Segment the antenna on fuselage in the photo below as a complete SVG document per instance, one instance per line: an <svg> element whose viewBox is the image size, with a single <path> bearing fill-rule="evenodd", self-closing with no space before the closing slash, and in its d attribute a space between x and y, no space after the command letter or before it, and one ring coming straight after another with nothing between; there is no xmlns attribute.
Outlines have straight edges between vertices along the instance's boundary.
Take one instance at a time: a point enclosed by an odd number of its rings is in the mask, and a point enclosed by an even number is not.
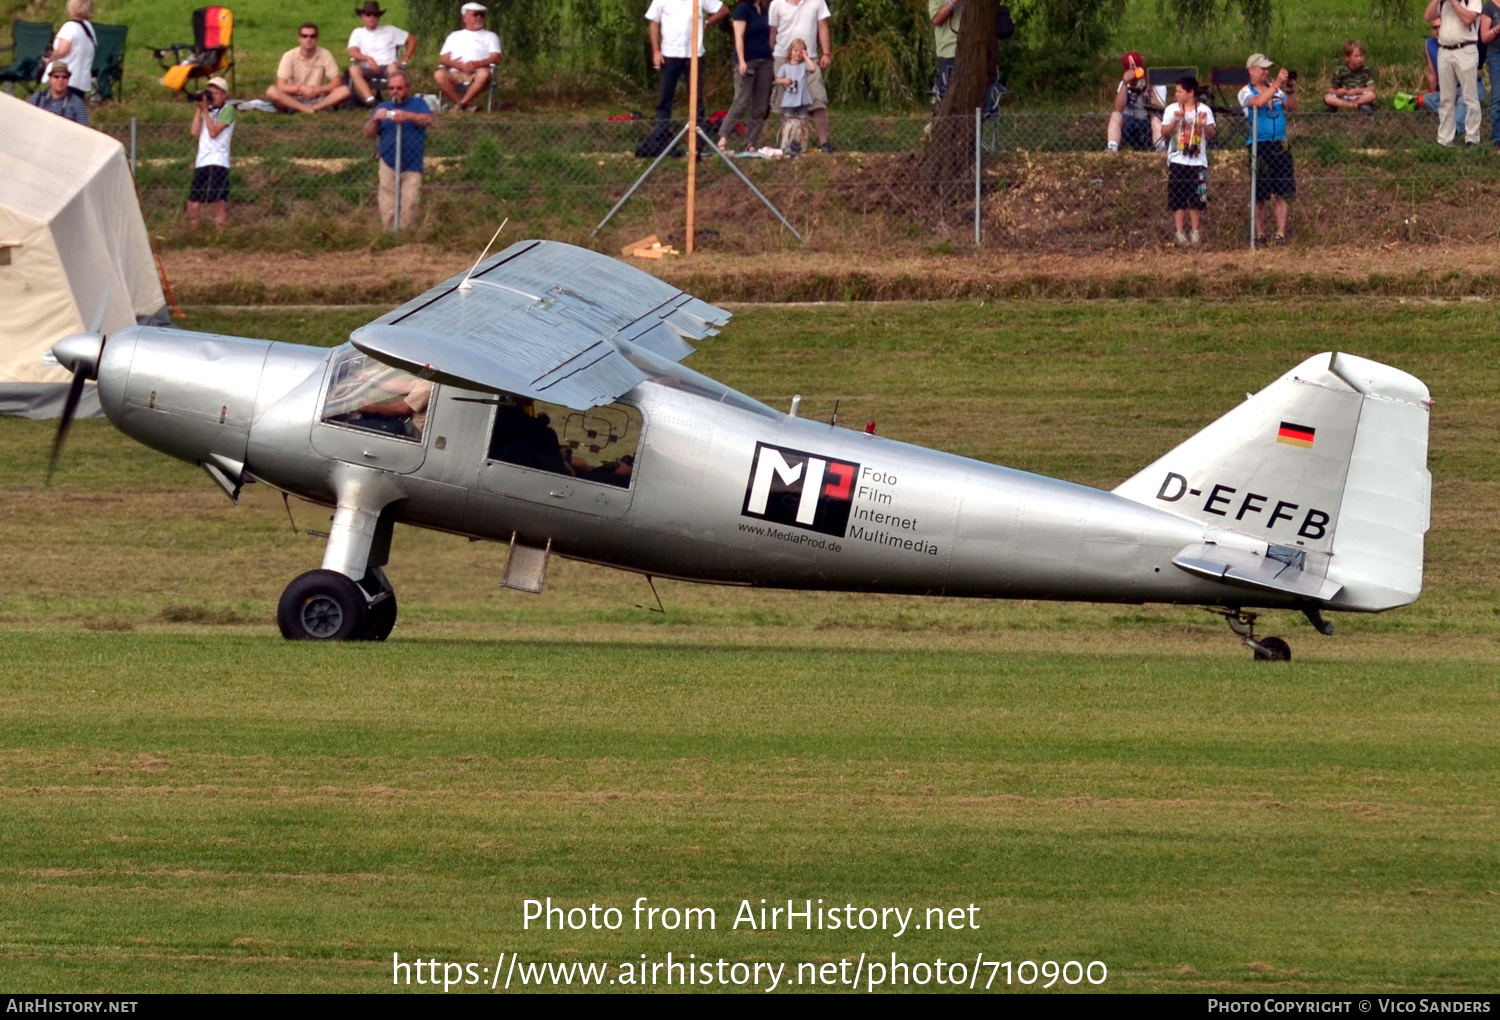
<svg viewBox="0 0 1500 1020"><path fill-rule="evenodd" d="M508 217L506 217L482 252L469 272L458 286L458 291L467 291L472 289L470 279L480 263L484 260L490 249L508 222Z"/></svg>
<svg viewBox="0 0 1500 1020"><path fill-rule="evenodd" d="M839 404L840 404L840 399L836 399L830 423L830 427L836 427Z"/></svg>

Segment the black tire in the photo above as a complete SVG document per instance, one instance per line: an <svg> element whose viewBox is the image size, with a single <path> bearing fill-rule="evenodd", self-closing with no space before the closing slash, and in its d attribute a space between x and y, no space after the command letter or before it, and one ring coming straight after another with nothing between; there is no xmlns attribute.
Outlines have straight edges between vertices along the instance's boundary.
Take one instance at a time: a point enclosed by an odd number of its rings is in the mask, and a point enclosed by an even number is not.
<svg viewBox="0 0 1500 1020"><path fill-rule="evenodd" d="M1259 640L1264 651L1256 650L1254 656L1255 661L1275 661L1286 662L1291 660L1291 650L1286 641L1278 637L1267 637Z"/></svg>
<svg viewBox="0 0 1500 1020"><path fill-rule="evenodd" d="M391 592L383 599L372 604L368 608L366 631L363 639L371 641L385 641L392 631L397 619L397 603L395 594Z"/></svg>
<svg viewBox="0 0 1500 1020"><path fill-rule="evenodd" d="M282 635L289 640L332 641L349 641L362 639L369 625L368 599L356 583L341 573L319 569L302 574L289 584L281 597L278 608L278 622Z"/></svg>

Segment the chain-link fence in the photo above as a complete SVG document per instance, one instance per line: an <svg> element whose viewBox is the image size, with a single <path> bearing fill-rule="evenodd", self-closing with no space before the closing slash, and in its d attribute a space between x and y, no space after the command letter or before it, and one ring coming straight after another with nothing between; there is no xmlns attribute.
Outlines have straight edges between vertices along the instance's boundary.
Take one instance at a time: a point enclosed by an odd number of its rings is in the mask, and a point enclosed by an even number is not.
<svg viewBox="0 0 1500 1020"><path fill-rule="evenodd" d="M1089 252L1170 245L1175 237L1167 201L1167 155L1152 148L1106 152L1106 114L1004 111L996 118L840 118L834 110L826 154L810 124L807 154L794 158L744 158L742 131L727 135L735 167L705 151L697 169L697 242L702 249L748 253L801 247L755 193L764 194L814 249L855 253L985 248L1045 252ZM643 183L638 180L652 160L638 155L652 130L649 120L617 123L521 120L498 115L441 115L427 136L420 206L413 227L401 237L476 250L507 216L514 232L615 248L650 232L680 245L685 207L685 144L679 144ZM1437 118L1427 113L1291 114L1288 135L1296 175L1289 234L1297 245L1376 245L1393 242L1493 242L1500 226L1480 211L1500 189L1500 157L1490 146L1443 148L1436 144ZM374 145L362 136L363 115L334 113L310 117L247 113L240 116L233 143L231 228L239 245L262 250L303 250L385 243L375 204L377 177ZM183 213L197 147L185 122L112 124L104 128L130 147L150 228L166 244L192 243ZM1220 250L1249 247L1251 170L1245 119L1236 108L1217 107L1218 137L1209 148L1203 246ZM629 199L596 235L596 227L637 182ZM778 126L773 116L761 140L774 143Z"/></svg>

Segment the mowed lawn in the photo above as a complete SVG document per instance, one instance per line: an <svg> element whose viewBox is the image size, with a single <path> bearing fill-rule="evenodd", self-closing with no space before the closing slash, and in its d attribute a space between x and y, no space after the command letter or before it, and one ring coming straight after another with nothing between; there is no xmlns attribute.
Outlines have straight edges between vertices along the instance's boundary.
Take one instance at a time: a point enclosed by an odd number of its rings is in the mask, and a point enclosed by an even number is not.
<svg viewBox="0 0 1500 1020"><path fill-rule="evenodd" d="M1424 378L1434 393L1428 589L1416 606L1371 618L1336 617L1336 636L1323 639L1294 613L1266 615L1295 651L1292 664L1255 664L1217 619L1191 608L995 603L769 592L659 582L664 615L641 577L560 562L541 597L499 590L503 547L399 528L389 571L401 597L402 621L384 646L312 647L282 643L271 620L281 587L321 558L321 542L294 533L280 498L254 485L236 509L196 470L137 447L101 422L79 422L54 485L41 484L51 424L0 420L0 651L0 970L16 990L389 989L392 953L492 967L500 952L548 962L696 959L801 963L859 958L1105 962L1110 990L1483 990L1498 984L1500 617L1497 608L1500 374L1492 354L1493 305L1361 301L1222 304L1184 301L833 306L745 309L689 363L778 407L801 392L804 411L912 441L1108 488L1312 353L1335 348L1388 361ZM904 908L977 906L977 931L732 931L740 900ZM198 308L184 326L335 343L376 311L217 313ZM625 909L622 931L522 931L523 898ZM716 909L714 931L631 931L629 907L643 895L651 905ZM327 512L291 501L297 528L321 527Z"/></svg>

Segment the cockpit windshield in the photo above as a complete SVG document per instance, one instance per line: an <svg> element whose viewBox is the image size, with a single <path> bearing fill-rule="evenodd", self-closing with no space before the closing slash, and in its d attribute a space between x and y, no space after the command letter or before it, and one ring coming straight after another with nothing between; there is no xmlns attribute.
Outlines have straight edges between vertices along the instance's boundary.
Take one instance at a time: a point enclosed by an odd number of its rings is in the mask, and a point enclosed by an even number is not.
<svg viewBox="0 0 1500 1020"><path fill-rule="evenodd" d="M432 383L400 370L380 363L355 349L351 348L336 355L322 417L324 422L420 442L427 415L432 391Z"/></svg>

